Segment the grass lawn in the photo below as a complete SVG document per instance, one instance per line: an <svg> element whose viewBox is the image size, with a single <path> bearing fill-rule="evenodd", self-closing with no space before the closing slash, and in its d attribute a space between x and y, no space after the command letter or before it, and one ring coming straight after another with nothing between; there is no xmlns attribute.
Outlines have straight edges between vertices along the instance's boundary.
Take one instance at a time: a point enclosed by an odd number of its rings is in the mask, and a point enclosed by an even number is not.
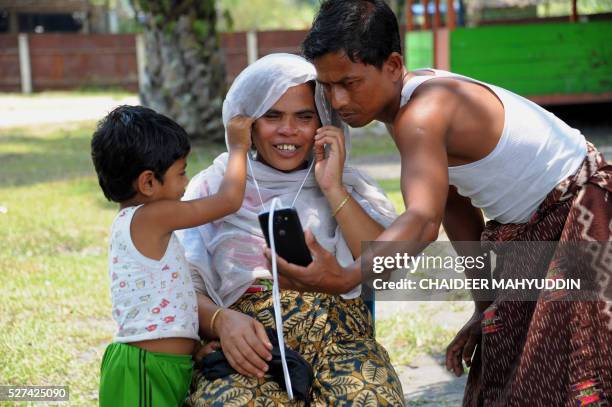
<svg viewBox="0 0 612 407"><path fill-rule="evenodd" d="M0 274L0 296L0 384L69 385L71 405L91 405L96 404L100 361L105 347L112 338L114 327L111 317L106 258L108 232L117 207L106 201L98 187L89 155L89 144L94 122L0 130ZM440 332L435 331L433 335L421 333L427 321L416 320L403 330L392 329L391 323L381 324L379 337L390 346L401 349L400 354L390 349L391 354L405 358L417 344L424 344L417 337L439 340ZM223 147L195 146L189 162L189 174L193 175L209 163ZM401 200L398 181L386 181L384 185L400 210Z"/></svg>
<svg viewBox="0 0 612 407"><path fill-rule="evenodd" d="M391 136L387 134L379 134L366 128L364 132L366 134L351 138L351 158L361 158L365 156L399 156L397 148Z"/></svg>

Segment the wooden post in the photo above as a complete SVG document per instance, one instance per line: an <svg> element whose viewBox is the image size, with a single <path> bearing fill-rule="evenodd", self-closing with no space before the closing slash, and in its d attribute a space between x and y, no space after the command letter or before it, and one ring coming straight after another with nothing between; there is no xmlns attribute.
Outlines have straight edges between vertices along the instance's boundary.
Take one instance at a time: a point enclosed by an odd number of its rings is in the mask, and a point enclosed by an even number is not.
<svg viewBox="0 0 612 407"><path fill-rule="evenodd" d="M22 93L27 94L32 93L33 88L32 86L31 63L30 59L29 42L27 34L18 34L18 45L19 55L20 71L21 85Z"/></svg>
<svg viewBox="0 0 612 407"><path fill-rule="evenodd" d="M447 0L447 9L446 20L446 24L449 30L450 31L454 30L456 26L456 17L454 7L454 0Z"/></svg>
<svg viewBox="0 0 612 407"><path fill-rule="evenodd" d="M145 86L147 80L146 69L146 47L144 38L144 34L136 34L135 38L136 54L137 66L139 89L141 93Z"/></svg>
<svg viewBox="0 0 612 407"><path fill-rule="evenodd" d="M406 28L407 32L411 31L414 29L413 16L412 10L413 0L406 0L406 15L405 13L406 19Z"/></svg>
<svg viewBox="0 0 612 407"><path fill-rule="evenodd" d="M435 29L439 28L441 25L441 21L440 4L440 0L434 0L434 23L433 25Z"/></svg>
<svg viewBox="0 0 612 407"><path fill-rule="evenodd" d="M8 32L12 34L18 33L19 29L18 16L16 11L12 11L10 12L9 13L9 27Z"/></svg>
<svg viewBox="0 0 612 407"><path fill-rule="evenodd" d="M577 22L578 20L577 1L578 0L572 0L572 13L570 17L570 21L573 22Z"/></svg>
<svg viewBox="0 0 612 407"><path fill-rule="evenodd" d="M247 48L247 61L249 65L255 62L258 58L258 45L257 32L252 30L246 32Z"/></svg>
<svg viewBox="0 0 612 407"><path fill-rule="evenodd" d="M429 0L421 0L424 10L424 21L423 30L427 30L431 28L431 18L428 10Z"/></svg>
<svg viewBox="0 0 612 407"><path fill-rule="evenodd" d="M439 0L434 0L434 14L432 30L433 36L432 34L433 40L433 62L434 68L438 68L437 47L437 42L438 30L440 27L440 19Z"/></svg>
<svg viewBox="0 0 612 407"><path fill-rule="evenodd" d="M21 93L32 93L32 68L30 64L30 44L28 40L28 34L19 34L17 38L19 43L19 71L21 78Z"/></svg>

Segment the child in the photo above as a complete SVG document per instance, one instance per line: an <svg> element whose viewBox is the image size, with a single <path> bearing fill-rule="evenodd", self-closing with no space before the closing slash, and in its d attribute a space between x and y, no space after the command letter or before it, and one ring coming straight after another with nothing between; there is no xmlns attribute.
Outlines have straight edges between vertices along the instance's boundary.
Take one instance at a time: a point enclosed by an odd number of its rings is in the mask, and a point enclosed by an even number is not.
<svg viewBox="0 0 612 407"><path fill-rule="evenodd" d="M121 106L114 110L100 122L91 142L92 157L101 187L107 199L120 203L120 210L113 223L110 238L109 261L113 315L119 327L113 342L108 346L102 360L99 401L101 406L180 406L188 392L192 370L191 356L199 339L197 304L188 264L174 231L198 226L223 217L238 210L243 202L246 178L246 154L251 144L250 137L252 118L235 117L227 128L230 151L227 170L217 193L202 199L181 202L188 180L185 171L190 145L187 134L178 124L148 108L137 106Z"/></svg>

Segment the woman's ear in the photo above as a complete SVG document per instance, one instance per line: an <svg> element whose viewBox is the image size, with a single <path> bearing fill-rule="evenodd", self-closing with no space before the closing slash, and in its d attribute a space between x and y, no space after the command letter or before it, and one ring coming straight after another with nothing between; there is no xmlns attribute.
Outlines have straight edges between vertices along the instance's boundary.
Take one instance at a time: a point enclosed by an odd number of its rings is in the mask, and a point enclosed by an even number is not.
<svg viewBox="0 0 612 407"><path fill-rule="evenodd" d="M156 185L160 182L155 178L155 174L150 170L144 170L138 177L135 183L135 188L137 192L147 197L151 197L155 193Z"/></svg>

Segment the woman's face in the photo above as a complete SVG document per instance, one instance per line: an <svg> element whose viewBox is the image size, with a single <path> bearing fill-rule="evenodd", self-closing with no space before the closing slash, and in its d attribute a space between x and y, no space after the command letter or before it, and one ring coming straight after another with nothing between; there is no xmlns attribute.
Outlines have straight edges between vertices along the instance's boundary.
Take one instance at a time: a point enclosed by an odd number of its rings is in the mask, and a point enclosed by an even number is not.
<svg viewBox="0 0 612 407"><path fill-rule="evenodd" d="M312 85L305 83L288 89L278 101L261 117L254 122L253 142L257 150L258 160L279 170L287 172L303 167L313 146L315 133L320 124L315 105Z"/></svg>

